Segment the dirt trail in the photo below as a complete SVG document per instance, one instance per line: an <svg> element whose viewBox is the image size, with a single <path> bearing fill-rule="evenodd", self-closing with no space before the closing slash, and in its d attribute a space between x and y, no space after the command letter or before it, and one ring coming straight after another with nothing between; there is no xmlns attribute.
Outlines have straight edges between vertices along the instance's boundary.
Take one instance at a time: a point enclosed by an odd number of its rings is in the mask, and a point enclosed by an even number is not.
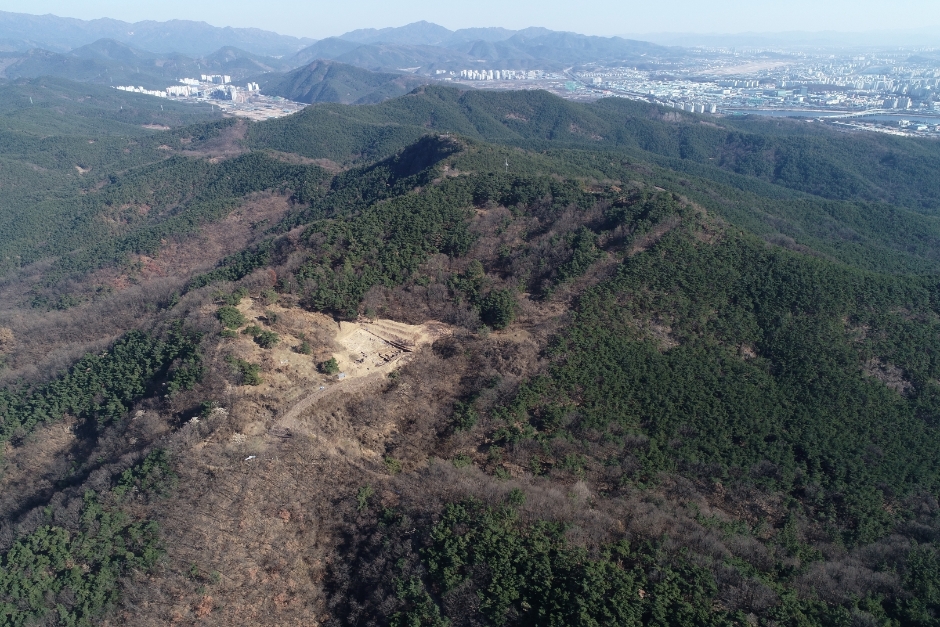
<svg viewBox="0 0 940 627"><path fill-rule="evenodd" d="M322 386L296 403L280 416L276 420L272 429L288 429L300 425L298 418L315 403L325 397L336 392L352 393L366 387L370 384L381 381L383 377L381 372L376 372L353 379L349 379Z"/></svg>

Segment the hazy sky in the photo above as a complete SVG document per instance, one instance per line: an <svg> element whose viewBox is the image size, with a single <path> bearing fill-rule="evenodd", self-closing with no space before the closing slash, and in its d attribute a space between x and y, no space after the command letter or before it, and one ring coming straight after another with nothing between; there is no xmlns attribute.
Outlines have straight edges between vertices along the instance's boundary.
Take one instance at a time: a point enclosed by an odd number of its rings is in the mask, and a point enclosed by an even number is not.
<svg viewBox="0 0 940 627"><path fill-rule="evenodd" d="M474 26L500 26L511 28L537 26L606 36L627 33L680 32L710 32L727 33L751 31L827 30L850 31L901 30L940 27L940 0L729 0L571 0L566 2L558 0L476 0L472 2L360 0L151 0L3 0L0 10L38 14L48 13L85 19L109 17L128 21L182 19L202 20L217 26L256 27L293 35L320 38L363 27L397 26L424 19L453 29Z"/></svg>

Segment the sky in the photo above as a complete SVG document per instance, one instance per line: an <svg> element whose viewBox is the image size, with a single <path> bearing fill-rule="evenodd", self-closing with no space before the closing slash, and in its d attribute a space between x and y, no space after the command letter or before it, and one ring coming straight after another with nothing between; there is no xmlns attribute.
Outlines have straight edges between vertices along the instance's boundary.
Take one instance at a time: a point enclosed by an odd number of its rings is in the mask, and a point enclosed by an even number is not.
<svg viewBox="0 0 940 627"><path fill-rule="evenodd" d="M442 2L438 0L346 0L342 2L314 0L3 0L0 10L37 14L51 14L84 19L108 17L127 21L185 19L205 21L216 26L255 27L290 35L321 38L359 28L397 26L424 19L452 29L485 26L500 26L514 29L537 26L603 36L651 33L725 33L835 30L853 32L940 28L940 0L726 0L670 0L664 3L647 0L514 0L475 0L471 2Z"/></svg>

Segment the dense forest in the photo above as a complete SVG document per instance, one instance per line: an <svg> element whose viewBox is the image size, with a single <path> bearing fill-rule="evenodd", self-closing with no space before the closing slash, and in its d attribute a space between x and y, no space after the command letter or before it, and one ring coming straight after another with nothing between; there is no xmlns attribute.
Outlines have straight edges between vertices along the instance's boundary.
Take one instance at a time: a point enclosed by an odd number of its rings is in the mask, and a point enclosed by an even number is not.
<svg viewBox="0 0 940 627"><path fill-rule="evenodd" d="M361 104L376 103L394 97L403 95L428 81L419 77L405 74L374 72L357 67L327 60L320 59L281 75L265 76L261 86L265 95L278 96L297 102L311 103L326 102L335 102L347 104Z"/></svg>
<svg viewBox="0 0 940 627"><path fill-rule="evenodd" d="M940 623L940 224L935 186L940 145L927 141L837 133L803 122L706 119L616 99L576 105L539 92L466 92L431 86L377 105L317 104L284 119L248 124L191 109L162 109L142 95L99 93L61 80L7 84L0 129L0 625L322 624L327 625L651 625L934 626ZM379 344L377 367L368 363L368 343Z"/></svg>

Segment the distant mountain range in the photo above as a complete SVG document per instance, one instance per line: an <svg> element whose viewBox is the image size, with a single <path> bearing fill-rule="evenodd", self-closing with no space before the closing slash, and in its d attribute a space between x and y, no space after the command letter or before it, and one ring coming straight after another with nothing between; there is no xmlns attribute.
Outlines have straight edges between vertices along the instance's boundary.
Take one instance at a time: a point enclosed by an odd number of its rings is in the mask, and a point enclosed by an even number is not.
<svg viewBox="0 0 940 627"><path fill-rule="evenodd" d="M454 31L425 21L394 28L357 30L317 41L285 36L255 29L217 28L204 23L184 21L129 23L106 19L84 21L76 19L0 12L0 79L30 79L48 76L106 85L133 85L157 90L176 83L180 78L211 74L229 74L234 82L259 81L264 93L302 102L372 103L399 96L434 80L440 73L466 69L558 70L584 63L627 63L639 65L647 61L680 56L683 50L624 38L607 38L533 28L515 31L502 28L473 28Z"/></svg>
<svg viewBox="0 0 940 627"><path fill-rule="evenodd" d="M42 48L54 52L66 52L102 39L110 39L142 49L165 53L175 52L191 56L203 56L225 46L232 46L268 56L288 56L313 43L314 39L293 37L253 28L214 27L204 22L174 20L165 22L149 21L131 23L110 19L81 20L50 15L33 15L0 11L0 52L23 52L35 48Z"/></svg>
<svg viewBox="0 0 940 627"><path fill-rule="evenodd" d="M427 71L438 69L473 68L484 67L488 69L555 69L575 64L594 62L639 62L647 58L676 56L679 50L645 42L617 37L607 38L533 28L516 31L500 28L476 28L453 31L432 23L423 21L396 28L355 30L339 36L322 40L297 53L290 62L308 62L314 59L331 59L370 69L416 69Z"/></svg>
<svg viewBox="0 0 940 627"><path fill-rule="evenodd" d="M33 49L25 53L0 57L0 77L8 79L30 79L47 76L106 85L132 85L158 90L175 83L182 77L193 77L202 74L229 74L237 84L252 80L260 83L264 93L306 103L333 102L348 104L371 103L402 95L432 80L426 77L400 72L377 72L331 60L318 59L295 68L299 60L286 60L260 56L229 46L195 59L178 53L159 55L112 40L104 39L65 53L58 53L40 49Z"/></svg>
<svg viewBox="0 0 940 627"><path fill-rule="evenodd" d="M182 21L128 23L109 19L86 21L49 15L40 16L0 11L0 54L5 53L6 60L0 59L0 71L7 67L6 76L24 76L43 70L85 80L123 72L100 64L114 63L136 66L167 58L172 62L156 64L162 70L148 73L161 78L188 64L182 57L196 60L207 59L220 49L237 49L239 61L253 54L253 59L239 68L259 72L298 68L317 60L332 60L376 71L404 71L429 74L439 69L485 68L490 69L556 69L586 62L640 62L647 58L676 56L678 49L617 37L605 38L531 27L517 31L501 28L470 28L453 31L436 24L422 21L395 28L363 29L320 40L291 37L257 29L219 28L202 22ZM90 56L81 51L90 44L96 47ZM106 48L122 50L114 57ZM81 64L76 57L92 62ZM129 58L127 50L137 50ZM49 52L67 56L52 57Z"/></svg>

